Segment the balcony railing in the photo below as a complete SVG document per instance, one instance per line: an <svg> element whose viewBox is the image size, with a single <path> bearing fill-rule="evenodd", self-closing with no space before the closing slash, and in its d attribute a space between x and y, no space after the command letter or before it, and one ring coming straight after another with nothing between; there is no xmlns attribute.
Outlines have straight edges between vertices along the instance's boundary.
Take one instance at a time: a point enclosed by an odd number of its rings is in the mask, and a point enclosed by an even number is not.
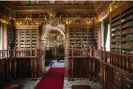
<svg viewBox="0 0 133 89"><path fill-rule="evenodd" d="M45 50L41 49L35 49L31 50L0 50L0 68L1 66L0 70L0 78L4 77L4 78L9 80L13 78L11 77L16 78L17 74L17 72L19 69L19 67L18 67L21 62L19 61L23 61L24 63L23 59L26 59L25 65L28 65L30 68L30 72L32 73L30 73L32 78L36 78L38 75L37 71L39 70L37 69L39 65L38 64L39 60L44 60L45 58ZM2 80L0 79L0 81L4 81ZM3 75L1 75L2 72Z"/></svg>
<svg viewBox="0 0 133 89"><path fill-rule="evenodd" d="M39 49L35 49L29 50L25 49L27 50L0 50L0 59L12 57L31 57L35 56L33 57L37 56L35 57L42 55L44 54L42 54L43 50Z"/></svg>
<svg viewBox="0 0 133 89"><path fill-rule="evenodd" d="M133 55L126 54L114 52L110 52L96 49L68 49L68 57L74 57L72 58L77 57L87 57L94 58L100 61L100 62L108 65L114 67L121 69L130 73L133 73Z"/></svg>

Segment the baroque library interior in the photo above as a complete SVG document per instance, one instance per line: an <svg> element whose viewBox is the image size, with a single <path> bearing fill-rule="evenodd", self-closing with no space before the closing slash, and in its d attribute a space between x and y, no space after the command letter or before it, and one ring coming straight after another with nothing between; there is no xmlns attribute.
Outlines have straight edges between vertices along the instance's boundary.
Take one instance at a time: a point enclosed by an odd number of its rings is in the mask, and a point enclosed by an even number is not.
<svg viewBox="0 0 133 89"><path fill-rule="evenodd" d="M118 1L113 0L109 1L83 0L45 0L47 1L40 0L8 1L0 1L0 89L133 89L133 1Z"/></svg>

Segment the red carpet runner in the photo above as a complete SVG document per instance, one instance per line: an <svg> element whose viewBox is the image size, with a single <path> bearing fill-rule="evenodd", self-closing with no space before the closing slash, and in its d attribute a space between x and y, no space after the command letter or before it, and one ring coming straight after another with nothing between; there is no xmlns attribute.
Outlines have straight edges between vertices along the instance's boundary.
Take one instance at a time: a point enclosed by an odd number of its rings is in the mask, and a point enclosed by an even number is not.
<svg viewBox="0 0 133 89"><path fill-rule="evenodd" d="M35 88L36 89L63 89L64 80L65 68L51 68L45 76L37 85Z"/></svg>

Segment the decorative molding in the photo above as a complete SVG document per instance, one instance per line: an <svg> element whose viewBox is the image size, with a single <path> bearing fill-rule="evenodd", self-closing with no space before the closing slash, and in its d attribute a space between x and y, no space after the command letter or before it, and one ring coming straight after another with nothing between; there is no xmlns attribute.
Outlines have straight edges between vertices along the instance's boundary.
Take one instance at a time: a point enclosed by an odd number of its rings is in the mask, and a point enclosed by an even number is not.
<svg viewBox="0 0 133 89"><path fill-rule="evenodd" d="M16 29L32 29L30 30L34 29L38 29L39 27L39 25L16 25Z"/></svg>
<svg viewBox="0 0 133 89"><path fill-rule="evenodd" d="M98 21L96 22L101 22L104 18L104 17L108 15L114 11L119 7L121 6L123 2L117 1L113 1L111 2L110 2L106 9L104 7L104 9L101 13L97 15L97 19Z"/></svg>
<svg viewBox="0 0 133 89"><path fill-rule="evenodd" d="M79 16L75 17L67 18L64 18L64 20L66 23L67 24L94 24L95 22L96 17L95 19L95 17L85 18L83 18Z"/></svg>
<svg viewBox="0 0 133 89"><path fill-rule="evenodd" d="M44 5L42 6L13 6L13 9L19 10L26 9L35 9L33 8L40 9L61 9L59 8L66 9L79 9L80 6L80 9L93 9L94 7L94 5Z"/></svg>

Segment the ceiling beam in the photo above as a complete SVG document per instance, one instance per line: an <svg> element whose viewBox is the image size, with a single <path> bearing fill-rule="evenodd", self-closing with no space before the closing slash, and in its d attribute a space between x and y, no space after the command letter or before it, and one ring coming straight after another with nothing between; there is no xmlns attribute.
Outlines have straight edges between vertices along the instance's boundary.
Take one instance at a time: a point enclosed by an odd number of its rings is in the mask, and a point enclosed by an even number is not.
<svg viewBox="0 0 133 89"><path fill-rule="evenodd" d="M60 8L65 9L94 9L94 5L45 5L41 6L12 6L12 9L20 10L23 9L62 9Z"/></svg>
<svg viewBox="0 0 133 89"><path fill-rule="evenodd" d="M52 11L49 9L15 9L12 11L20 13L22 12L23 14L23 12L28 13L32 13L30 12L34 13L32 12L39 12L41 13L44 12L42 13L46 12L44 13ZM62 9L57 9L54 11L59 12L88 12L95 13L95 10L93 9L64 9L60 8Z"/></svg>

